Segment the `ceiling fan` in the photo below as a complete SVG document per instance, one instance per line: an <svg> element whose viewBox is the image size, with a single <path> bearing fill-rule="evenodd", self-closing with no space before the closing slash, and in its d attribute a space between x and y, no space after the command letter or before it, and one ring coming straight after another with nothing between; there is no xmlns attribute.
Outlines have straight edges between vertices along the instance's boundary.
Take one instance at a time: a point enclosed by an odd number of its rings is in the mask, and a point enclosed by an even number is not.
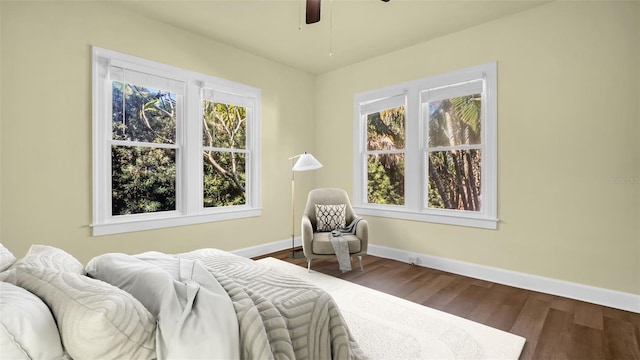
<svg viewBox="0 0 640 360"><path fill-rule="evenodd" d="M320 10L321 0L306 0L306 24L311 24L319 22L320 18ZM388 2L391 0L380 0L384 2Z"/></svg>

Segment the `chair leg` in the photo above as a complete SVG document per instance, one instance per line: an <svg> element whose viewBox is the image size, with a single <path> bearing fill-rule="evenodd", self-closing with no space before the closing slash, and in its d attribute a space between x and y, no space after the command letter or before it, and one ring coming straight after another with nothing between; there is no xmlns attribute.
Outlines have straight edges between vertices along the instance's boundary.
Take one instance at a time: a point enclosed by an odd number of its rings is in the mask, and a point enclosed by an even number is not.
<svg viewBox="0 0 640 360"><path fill-rule="evenodd" d="M358 256L360 264L361 271L363 271L363 269L362 256Z"/></svg>
<svg viewBox="0 0 640 360"><path fill-rule="evenodd" d="M309 258L307 259L308 267L308 271L310 274L311 261L313 261Z"/></svg>

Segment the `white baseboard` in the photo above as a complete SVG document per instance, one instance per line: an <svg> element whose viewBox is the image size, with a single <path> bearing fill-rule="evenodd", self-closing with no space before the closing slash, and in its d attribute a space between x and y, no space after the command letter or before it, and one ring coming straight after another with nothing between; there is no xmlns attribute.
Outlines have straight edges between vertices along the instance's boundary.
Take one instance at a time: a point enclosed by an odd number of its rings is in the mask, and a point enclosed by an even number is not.
<svg viewBox="0 0 640 360"><path fill-rule="evenodd" d="M369 244L368 253L375 256L410 263L409 258L416 265L510 286L564 297L637 313L640 313L640 295L633 294L560 280L470 263L402 250ZM232 251L232 253L249 258L263 255L291 248L291 238L270 243ZM294 241L295 246L301 246L301 240L298 236Z"/></svg>
<svg viewBox="0 0 640 360"><path fill-rule="evenodd" d="M292 243L290 238L288 239L282 240L270 243L260 245L252 247L235 250L230 252L234 254L249 258L260 256L271 253L276 252L287 249L291 249ZM294 237L294 247L301 246L301 237Z"/></svg>
<svg viewBox="0 0 640 360"><path fill-rule="evenodd" d="M633 312L640 313L640 295L633 294L544 277L454 260L370 244L368 253L372 255L409 263L411 258L413 263L417 265L510 286L564 297L610 307Z"/></svg>

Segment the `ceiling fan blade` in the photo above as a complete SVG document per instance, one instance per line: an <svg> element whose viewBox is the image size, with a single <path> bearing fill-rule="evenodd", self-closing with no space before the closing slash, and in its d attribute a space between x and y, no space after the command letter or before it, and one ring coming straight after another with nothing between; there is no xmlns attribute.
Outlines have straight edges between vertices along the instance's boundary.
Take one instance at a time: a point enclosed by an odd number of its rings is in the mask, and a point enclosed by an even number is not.
<svg viewBox="0 0 640 360"><path fill-rule="evenodd" d="M319 22L320 18L320 10L321 0L306 0L306 24L311 24Z"/></svg>

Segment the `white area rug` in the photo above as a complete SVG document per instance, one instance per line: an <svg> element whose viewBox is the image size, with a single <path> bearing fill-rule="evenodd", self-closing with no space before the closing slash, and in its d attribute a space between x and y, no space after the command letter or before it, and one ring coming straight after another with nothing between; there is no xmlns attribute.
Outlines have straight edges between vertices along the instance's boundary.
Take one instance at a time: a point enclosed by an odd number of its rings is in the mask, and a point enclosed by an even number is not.
<svg viewBox="0 0 640 360"><path fill-rule="evenodd" d="M503 359L518 359L525 342L524 338L462 318L433 309L340 279L313 271L309 273L305 268L273 258L265 258L257 261L286 273L305 280L330 293L338 305L354 337L366 354L372 359Z"/></svg>

